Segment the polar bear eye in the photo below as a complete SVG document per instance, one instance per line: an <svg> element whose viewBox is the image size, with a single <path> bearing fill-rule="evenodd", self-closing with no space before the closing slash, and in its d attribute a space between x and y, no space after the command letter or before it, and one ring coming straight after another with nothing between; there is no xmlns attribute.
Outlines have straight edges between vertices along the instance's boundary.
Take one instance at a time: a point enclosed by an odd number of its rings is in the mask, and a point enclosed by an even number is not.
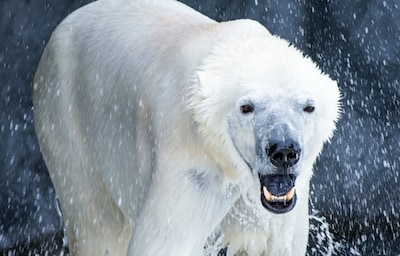
<svg viewBox="0 0 400 256"><path fill-rule="evenodd" d="M241 112L244 114L248 114L253 112L254 111L254 107L253 106L249 104L244 104L246 105L242 105L240 108Z"/></svg>
<svg viewBox="0 0 400 256"><path fill-rule="evenodd" d="M310 113L314 112L315 108L315 107L311 105L307 105L307 106L303 108L303 112L304 111L308 113Z"/></svg>

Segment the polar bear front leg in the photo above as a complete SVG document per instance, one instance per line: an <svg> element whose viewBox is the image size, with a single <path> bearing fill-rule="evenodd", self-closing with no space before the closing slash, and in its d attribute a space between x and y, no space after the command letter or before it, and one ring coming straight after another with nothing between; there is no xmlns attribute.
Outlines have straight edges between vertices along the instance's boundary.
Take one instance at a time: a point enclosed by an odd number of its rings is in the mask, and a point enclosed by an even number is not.
<svg viewBox="0 0 400 256"><path fill-rule="evenodd" d="M144 256L163 255L202 255L202 251L207 238L213 231L220 222L227 212L235 199L232 193L227 193L230 189L225 189L217 177L208 174L212 172L190 169L191 170L180 172L175 171L158 175L154 181L145 200L143 207L139 214L129 245L128 255L140 255Z"/></svg>

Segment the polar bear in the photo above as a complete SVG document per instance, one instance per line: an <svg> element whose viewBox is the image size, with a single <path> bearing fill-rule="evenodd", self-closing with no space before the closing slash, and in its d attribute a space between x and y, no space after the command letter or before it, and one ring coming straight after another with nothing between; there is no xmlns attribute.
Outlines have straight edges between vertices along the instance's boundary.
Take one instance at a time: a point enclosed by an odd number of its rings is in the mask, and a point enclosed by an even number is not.
<svg viewBox="0 0 400 256"><path fill-rule="evenodd" d="M202 255L206 240L219 229L222 234L221 249L227 247L228 255L305 255L308 235L308 193L312 167L325 142L331 138L338 118L340 94L337 84L321 72L310 60L284 40L272 35L256 21L240 20L218 23L178 2L170 0L99 0L77 10L67 17L53 33L44 52L34 79L34 120L40 146L60 201L71 255Z"/></svg>

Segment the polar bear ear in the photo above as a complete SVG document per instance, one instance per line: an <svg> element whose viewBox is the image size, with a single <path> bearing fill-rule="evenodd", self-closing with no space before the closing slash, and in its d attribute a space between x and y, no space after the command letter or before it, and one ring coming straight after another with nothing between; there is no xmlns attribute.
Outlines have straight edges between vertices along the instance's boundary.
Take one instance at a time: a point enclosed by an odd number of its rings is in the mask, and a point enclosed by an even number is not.
<svg viewBox="0 0 400 256"><path fill-rule="evenodd" d="M197 71L196 74L197 82L199 87L203 90L207 88L210 88L209 84L211 84L213 79L212 80L212 75L211 75L207 72L203 70L199 71Z"/></svg>
<svg viewBox="0 0 400 256"><path fill-rule="evenodd" d="M196 71L192 84L189 90L189 99L188 101L189 107L192 111L193 117L197 123L202 123L204 120L204 113L207 109L206 104L206 99L208 98L209 94L207 87L209 87L208 85L209 75L204 71Z"/></svg>
<svg viewBox="0 0 400 256"><path fill-rule="evenodd" d="M198 86L197 91L199 97L201 95L203 99L206 98L213 96L216 92L215 83L215 79L212 75L205 71L198 71L196 72L197 86Z"/></svg>
<svg viewBox="0 0 400 256"><path fill-rule="evenodd" d="M208 76L206 72L204 71L198 71L197 70L196 75L197 82L200 87L204 87L203 84L204 86L206 79L207 81L207 76Z"/></svg>

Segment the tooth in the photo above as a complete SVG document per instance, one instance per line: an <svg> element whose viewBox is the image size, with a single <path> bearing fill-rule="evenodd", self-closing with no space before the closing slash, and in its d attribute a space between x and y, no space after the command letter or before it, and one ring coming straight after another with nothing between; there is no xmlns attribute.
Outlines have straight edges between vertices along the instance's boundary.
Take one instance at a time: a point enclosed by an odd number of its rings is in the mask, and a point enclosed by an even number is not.
<svg viewBox="0 0 400 256"><path fill-rule="evenodd" d="M294 197L295 191L295 187L292 187L285 195L281 196L276 196L271 194L265 186L263 186L263 192L265 199L269 202L273 201L274 202L283 202L285 203L289 201Z"/></svg>
<svg viewBox="0 0 400 256"><path fill-rule="evenodd" d="M264 196L267 201L269 201L274 200L272 199L276 196L274 196L269 192L265 186L263 186L263 190Z"/></svg>
<svg viewBox="0 0 400 256"><path fill-rule="evenodd" d="M295 187L292 187L289 191L285 196L288 202L289 201L293 198L293 197L295 193Z"/></svg>

